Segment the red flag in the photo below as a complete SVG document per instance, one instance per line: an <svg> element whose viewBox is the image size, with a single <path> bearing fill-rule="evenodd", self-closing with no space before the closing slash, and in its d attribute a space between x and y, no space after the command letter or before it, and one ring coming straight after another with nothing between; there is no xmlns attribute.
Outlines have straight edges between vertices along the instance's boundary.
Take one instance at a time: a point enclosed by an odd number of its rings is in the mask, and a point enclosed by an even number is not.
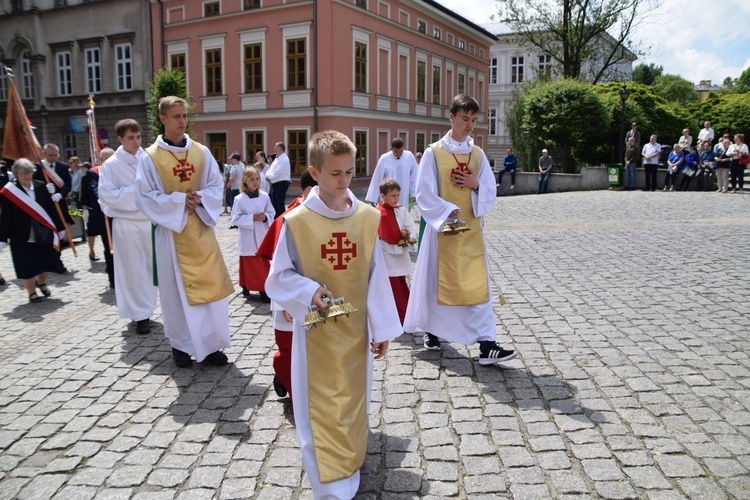
<svg viewBox="0 0 750 500"><path fill-rule="evenodd" d="M39 158L44 154L34 134L17 91L15 84L12 78L8 78L9 85L7 111L3 142L3 156L10 159L15 160L22 158L26 158L33 162L37 162Z"/></svg>

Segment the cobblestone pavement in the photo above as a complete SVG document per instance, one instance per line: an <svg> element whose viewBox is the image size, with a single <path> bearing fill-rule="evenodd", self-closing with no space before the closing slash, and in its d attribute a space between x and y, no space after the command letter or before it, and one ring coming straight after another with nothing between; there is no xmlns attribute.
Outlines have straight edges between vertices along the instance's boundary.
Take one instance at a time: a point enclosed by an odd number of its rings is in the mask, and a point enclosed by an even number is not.
<svg viewBox="0 0 750 500"><path fill-rule="evenodd" d="M477 365L478 347L447 344L442 352L424 351L419 337L407 334L393 342L387 359L377 363L370 420L372 429L359 498L588 498L709 499L750 497L750 194L589 192L499 198L495 211L486 219L490 260L509 304L496 308L500 341L518 350L520 357L501 368ZM0 499L111 499L312 498L297 446L289 404L270 390L274 344L268 306L233 295L230 306L233 347L226 351L233 363L227 367L175 368L160 323L151 335L138 336L132 324L118 318L101 262L89 263L82 245L77 260L66 250L63 257L72 274L50 277L51 299L29 305L18 279L0 289ZM236 234L223 216L218 233L231 273L237 274ZM7 279L14 277L8 251L0 255L0 267Z"/></svg>

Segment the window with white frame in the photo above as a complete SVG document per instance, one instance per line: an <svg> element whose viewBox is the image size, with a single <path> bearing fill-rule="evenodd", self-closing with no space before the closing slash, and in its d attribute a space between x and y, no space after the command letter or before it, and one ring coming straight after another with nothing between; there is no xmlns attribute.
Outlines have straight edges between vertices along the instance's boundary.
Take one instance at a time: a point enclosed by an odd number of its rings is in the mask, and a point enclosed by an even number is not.
<svg viewBox="0 0 750 500"><path fill-rule="evenodd" d="M354 91L363 93L367 92L367 44L359 41L355 41L354 62Z"/></svg>
<svg viewBox="0 0 750 500"><path fill-rule="evenodd" d="M459 73L458 76L458 81L457 90L458 94L464 94L465 92L465 76L463 73Z"/></svg>
<svg viewBox="0 0 750 500"><path fill-rule="evenodd" d="M497 135L497 110L491 107L488 111L488 115L489 135Z"/></svg>
<svg viewBox="0 0 750 500"><path fill-rule="evenodd" d="M97 47L84 49L86 84L86 93L96 93L101 92L101 50Z"/></svg>
<svg viewBox="0 0 750 500"><path fill-rule="evenodd" d="M524 76L524 56L512 56L511 59L511 83L522 83Z"/></svg>
<svg viewBox="0 0 750 500"><path fill-rule="evenodd" d="M548 54L538 55L538 66L539 76L549 78L551 75L551 56Z"/></svg>
<svg viewBox="0 0 750 500"><path fill-rule="evenodd" d="M433 28L433 37L436 39L440 40L442 35L441 30L439 27L435 26Z"/></svg>
<svg viewBox="0 0 750 500"><path fill-rule="evenodd" d="M466 44L465 40L463 40L459 39L458 46L459 50L465 50Z"/></svg>
<svg viewBox="0 0 750 500"><path fill-rule="evenodd" d="M28 50L24 50L21 55L21 65L22 87L22 99L34 99L34 85L33 68L31 58L31 52Z"/></svg>
<svg viewBox="0 0 750 500"><path fill-rule="evenodd" d="M56 53L57 77L57 81L58 95L63 96L72 95L72 55L70 51L64 51Z"/></svg>
<svg viewBox="0 0 750 500"><path fill-rule="evenodd" d="M418 32L422 33L426 33L426 21L419 19L417 22L417 28Z"/></svg>
<svg viewBox="0 0 750 500"><path fill-rule="evenodd" d="M498 84L497 78L498 74L498 58L494 57L490 59L489 70L490 84Z"/></svg>
<svg viewBox="0 0 750 500"><path fill-rule="evenodd" d="M133 72L132 47L130 43L123 43L114 45L115 55L116 81L118 91L133 90Z"/></svg>

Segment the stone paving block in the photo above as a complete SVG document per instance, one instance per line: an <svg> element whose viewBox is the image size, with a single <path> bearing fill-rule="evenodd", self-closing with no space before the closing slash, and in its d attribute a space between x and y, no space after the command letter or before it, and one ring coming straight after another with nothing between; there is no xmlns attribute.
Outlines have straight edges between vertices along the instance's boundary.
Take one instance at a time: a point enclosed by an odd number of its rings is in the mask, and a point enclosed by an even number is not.
<svg viewBox="0 0 750 500"><path fill-rule="evenodd" d="M714 480L709 478L688 478L678 480L677 483L681 491L689 498L697 500L700 499L724 499L728 498L726 494Z"/></svg>
<svg viewBox="0 0 750 500"><path fill-rule="evenodd" d="M54 496L54 500L89 500L94 498L97 492L96 488L79 486L65 486Z"/></svg>
<svg viewBox="0 0 750 500"><path fill-rule="evenodd" d="M23 487L17 494L17 500L34 500L46 498L50 498L60 489L67 479L66 474L45 474L34 478Z"/></svg>
<svg viewBox="0 0 750 500"><path fill-rule="evenodd" d="M688 456L682 455L656 455L654 458L662 472L668 477L672 478L705 476L705 473L701 466L695 460Z"/></svg>
<svg viewBox="0 0 750 500"><path fill-rule="evenodd" d="M621 481L602 481L594 483L596 491L603 499L633 499L637 498L637 494L627 482Z"/></svg>

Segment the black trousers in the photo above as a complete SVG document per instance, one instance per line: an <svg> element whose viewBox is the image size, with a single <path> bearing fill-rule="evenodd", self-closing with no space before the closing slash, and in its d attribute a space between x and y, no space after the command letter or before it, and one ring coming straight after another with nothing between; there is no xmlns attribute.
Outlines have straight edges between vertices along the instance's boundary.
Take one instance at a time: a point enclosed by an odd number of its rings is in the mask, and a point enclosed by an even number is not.
<svg viewBox="0 0 750 500"><path fill-rule="evenodd" d="M657 188L656 184L657 180L657 164L644 164L645 176L645 191L652 191Z"/></svg>
<svg viewBox="0 0 750 500"><path fill-rule="evenodd" d="M285 210L285 206L286 194L290 184L290 181L279 181L271 184L271 191L269 195L275 211L275 218L278 218Z"/></svg>
<svg viewBox="0 0 750 500"><path fill-rule="evenodd" d="M730 183L732 188L735 189L736 188L743 189L744 185L744 175L745 165L741 165L738 160L732 160L730 163Z"/></svg>

